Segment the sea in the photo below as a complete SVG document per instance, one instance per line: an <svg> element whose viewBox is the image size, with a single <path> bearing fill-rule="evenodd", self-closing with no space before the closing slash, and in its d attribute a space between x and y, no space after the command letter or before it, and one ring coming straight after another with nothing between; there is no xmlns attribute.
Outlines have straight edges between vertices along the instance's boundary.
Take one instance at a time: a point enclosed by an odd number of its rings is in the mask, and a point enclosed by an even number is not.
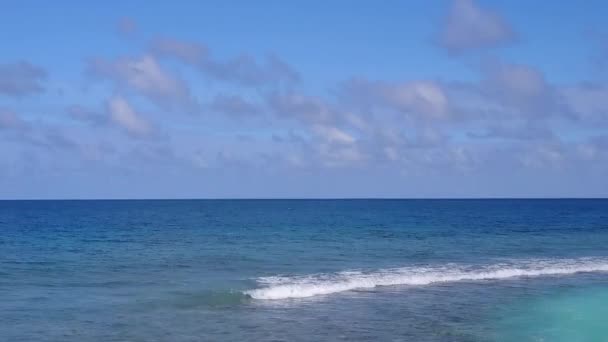
<svg viewBox="0 0 608 342"><path fill-rule="evenodd" d="M282 200L140 200L0 201L0 341L414 341L608 341L608 199L446 199L428 200L384 199Z"/></svg>

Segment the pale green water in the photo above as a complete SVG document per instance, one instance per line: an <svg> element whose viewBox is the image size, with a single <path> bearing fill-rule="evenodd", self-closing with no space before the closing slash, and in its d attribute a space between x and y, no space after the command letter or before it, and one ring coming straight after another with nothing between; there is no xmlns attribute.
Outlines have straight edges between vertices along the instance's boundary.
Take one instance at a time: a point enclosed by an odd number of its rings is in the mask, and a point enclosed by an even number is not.
<svg viewBox="0 0 608 342"><path fill-rule="evenodd" d="M585 342L608 341L608 286L584 290L578 289L563 290L557 293L544 296L526 301L520 301L507 309L513 312L506 318L499 321L500 341L539 341L570 342Z"/></svg>

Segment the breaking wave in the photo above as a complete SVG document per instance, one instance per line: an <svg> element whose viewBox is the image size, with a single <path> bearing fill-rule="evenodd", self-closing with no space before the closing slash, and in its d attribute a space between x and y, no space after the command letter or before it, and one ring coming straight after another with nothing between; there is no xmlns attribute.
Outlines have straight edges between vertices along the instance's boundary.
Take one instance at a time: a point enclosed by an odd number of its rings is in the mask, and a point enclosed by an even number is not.
<svg viewBox="0 0 608 342"><path fill-rule="evenodd" d="M580 258L578 259L544 260L531 260L508 262L482 266L451 264L439 266L394 268L368 272L358 271L348 271L335 273L285 277L279 276L257 278L258 288L246 291L244 293L254 299L273 300L310 297L330 294L359 289L370 289L380 286L403 285L418 286L439 283L466 281L477 281L506 279L518 277L531 277L568 275L585 272L608 272L608 258Z"/></svg>

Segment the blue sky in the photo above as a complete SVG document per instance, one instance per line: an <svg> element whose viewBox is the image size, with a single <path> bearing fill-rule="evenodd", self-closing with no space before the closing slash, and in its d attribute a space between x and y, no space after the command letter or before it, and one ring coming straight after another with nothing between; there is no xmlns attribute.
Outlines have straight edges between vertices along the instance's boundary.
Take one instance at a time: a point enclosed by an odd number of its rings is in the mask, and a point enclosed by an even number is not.
<svg viewBox="0 0 608 342"><path fill-rule="evenodd" d="M0 198L163 198L276 197L608 197L608 35L605 19L608 7L602 0L571 3L481 0L413 1L293 1L247 1L111 2L92 4L74 1L58 1L46 9L34 1L4 1L0 37L6 43L0 50Z"/></svg>

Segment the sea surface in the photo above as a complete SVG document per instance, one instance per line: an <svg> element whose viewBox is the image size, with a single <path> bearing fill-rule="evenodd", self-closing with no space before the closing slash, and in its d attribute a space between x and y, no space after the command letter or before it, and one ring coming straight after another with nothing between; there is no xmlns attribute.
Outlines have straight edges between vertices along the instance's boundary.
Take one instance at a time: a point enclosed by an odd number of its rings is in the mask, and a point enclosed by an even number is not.
<svg viewBox="0 0 608 342"><path fill-rule="evenodd" d="M0 201L0 341L508 341L608 341L608 200L156 200L98 201Z"/></svg>

